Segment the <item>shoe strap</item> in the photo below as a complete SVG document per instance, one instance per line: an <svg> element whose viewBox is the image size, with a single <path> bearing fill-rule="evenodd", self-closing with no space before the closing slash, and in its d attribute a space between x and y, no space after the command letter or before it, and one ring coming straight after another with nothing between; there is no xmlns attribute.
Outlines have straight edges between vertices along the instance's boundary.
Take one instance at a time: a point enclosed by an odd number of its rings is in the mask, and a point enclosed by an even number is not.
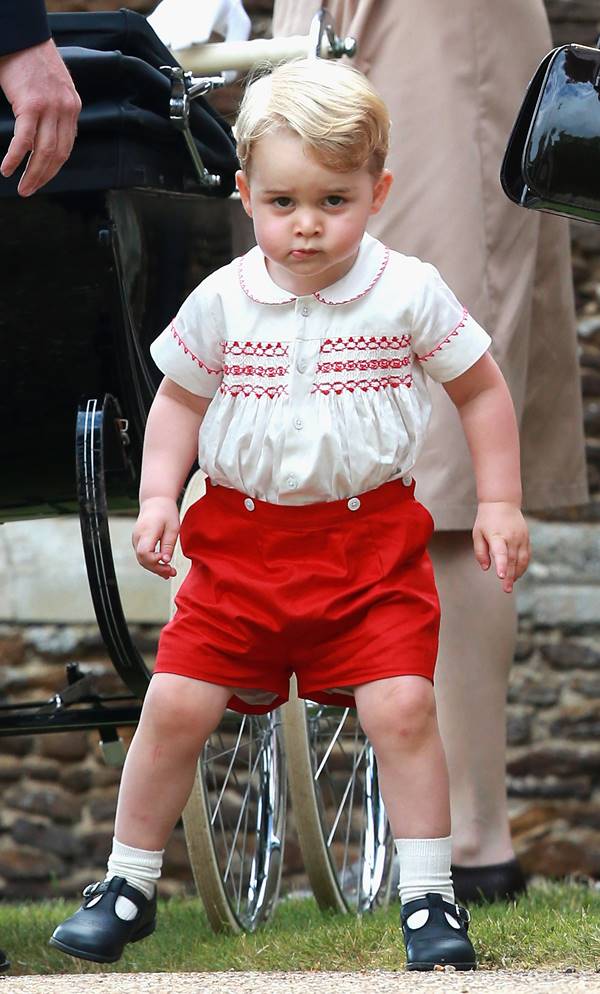
<svg viewBox="0 0 600 994"><path fill-rule="evenodd" d="M126 897L134 903L139 911L149 901L142 892L127 883L126 878L118 876L110 879L96 882L85 887L82 893L85 899L84 904L86 908L90 900L109 892Z"/></svg>
<svg viewBox="0 0 600 994"><path fill-rule="evenodd" d="M441 895L435 893L431 893L423 898L418 898L405 904L401 909L401 919L403 924L407 923L408 918L417 911L426 909L430 912L437 910L446 912L455 916L460 923L467 929L471 919L470 912L465 908L461 906L457 903L453 904L444 900Z"/></svg>

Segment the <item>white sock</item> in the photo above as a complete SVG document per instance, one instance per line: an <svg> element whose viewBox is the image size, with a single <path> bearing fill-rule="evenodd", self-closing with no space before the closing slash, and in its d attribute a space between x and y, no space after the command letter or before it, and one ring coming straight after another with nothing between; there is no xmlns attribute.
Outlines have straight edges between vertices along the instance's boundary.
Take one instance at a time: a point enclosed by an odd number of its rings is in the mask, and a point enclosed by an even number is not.
<svg viewBox="0 0 600 994"><path fill-rule="evenodd" d="M109 880L116 876L126 877L127 883L139 890L149 899L153 896L156 886L156 882L160 877L164 850L150 851L139 849L121 843L113 837L113 846L108 862L105 880ZM136 905L126 897L119 895L115 905L115 911L122 920L132 920L137 914Z"/></svg>
<svg viewBox="0 0 600 994"><path fill-rule="evenodd" d="M454 903L455 899L451 873L451 851L452 837L432 839L395 839L395 845L400 864L399 892L402 905L431 893L441 894L445 901Z"/></svg>

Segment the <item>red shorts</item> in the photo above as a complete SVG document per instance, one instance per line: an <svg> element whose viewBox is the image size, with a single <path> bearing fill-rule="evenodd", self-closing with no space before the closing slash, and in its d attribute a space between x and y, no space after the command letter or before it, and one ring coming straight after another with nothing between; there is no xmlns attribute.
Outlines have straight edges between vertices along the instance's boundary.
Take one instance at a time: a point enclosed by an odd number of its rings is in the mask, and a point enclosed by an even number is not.
<svg viewBox="0 0 600 994"><path fill-rule="evenodd" d="M176 597L177 612L162 631L154 672L173 673L233 688L228 706L243 713L264 713L288 700L290 675L296 673L299 695L325 704L354 705L353 686L388 677L411 674L433 679L438 643L439 607L431 563L426 548L434 527L430 514L414 497L414 484L407 488L399 479L349 500L301 506L276 505L250 499L235 490L207 485L207 494L188 509L181 526L181 548L193 564Z"/></svg>

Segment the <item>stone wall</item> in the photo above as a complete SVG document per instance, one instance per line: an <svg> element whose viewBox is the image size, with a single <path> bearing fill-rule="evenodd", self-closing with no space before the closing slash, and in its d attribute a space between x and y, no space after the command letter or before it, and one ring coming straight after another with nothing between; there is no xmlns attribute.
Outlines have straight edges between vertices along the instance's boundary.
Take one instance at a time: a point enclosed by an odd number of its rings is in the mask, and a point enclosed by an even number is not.
<svg viewBox="0 0 600 994"><path fill-rule="evenodd" d="M519 589L520 635L508 700L508 784L512 827L517 849L527 871L553 875L572 873L600 877L600 531L596 524L600 519L600 226L574 225L572 231L583 393L592 501L588 506L531 522L536 559ZM66 733L42 736L0 739L0 896L6 899L76 894L84 883L101 875L111 838L119 772L102 762L95 733ZM0 632L0 695L11 703L48 697L65 684L64 663L77 660L85 671L97 673L106 692L116 692L119 685L94 624L34 624L5 612ZM547 0L557 44L569 40L592 44L600 29L597 1ZM167 849L163 894L191 889L191 877L180 827ZM123 0L49 0L49 10L118 9ZM301 861L291 827L286 862L286 879L302 886ZM245 5L253 14L256 34L268 33L271 0L252 0ZM150 662L158 630L154 623L137 625L136 639ZM129 7L146 13L155 5L144 0L130 0Z"/></svg>

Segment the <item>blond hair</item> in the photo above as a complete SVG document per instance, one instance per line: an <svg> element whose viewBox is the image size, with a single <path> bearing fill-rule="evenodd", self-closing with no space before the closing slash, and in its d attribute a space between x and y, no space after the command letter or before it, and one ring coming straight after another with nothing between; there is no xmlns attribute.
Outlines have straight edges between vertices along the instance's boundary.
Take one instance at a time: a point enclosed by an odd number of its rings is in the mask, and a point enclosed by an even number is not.
<svg viewBox="0 0 600 994"><path fill-rule="evenodd" d="M273 71L252 80L245 91L235 128L238 156L243 170L248 173L254 146L263 137L285 126L301 138L307 150L325 167L345 172L353 171L367 165L371 173L378 176L383 169L389 146L390 120L386 105L363 74L351 66L316 58L295 60L276 66Z"/></svg>

